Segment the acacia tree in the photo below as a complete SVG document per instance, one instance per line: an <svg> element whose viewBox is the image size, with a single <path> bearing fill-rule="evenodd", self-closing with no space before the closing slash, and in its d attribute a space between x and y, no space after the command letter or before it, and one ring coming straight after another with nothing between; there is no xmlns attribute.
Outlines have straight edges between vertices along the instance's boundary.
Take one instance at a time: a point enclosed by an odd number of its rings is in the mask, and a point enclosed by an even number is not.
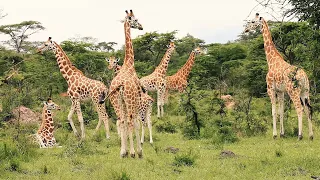
<svg viewBox="0 0 320 180"><path fill-rule="evenodd" d="M19 54L23 48L23 47L25 44L26 39L28 39L31 35L36 33L40 31L45 29L40 22L34 21L23 21L22 23L16 24L4 25L0 26L0 33L2 33L10 36L11 39L5 42L7 44L14 48Z"/></svg>

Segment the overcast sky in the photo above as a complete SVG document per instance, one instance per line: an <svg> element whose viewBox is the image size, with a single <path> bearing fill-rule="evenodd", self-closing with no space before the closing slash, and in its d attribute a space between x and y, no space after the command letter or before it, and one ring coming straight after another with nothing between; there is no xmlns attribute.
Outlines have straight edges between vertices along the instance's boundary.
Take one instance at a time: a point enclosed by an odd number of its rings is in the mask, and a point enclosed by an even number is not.
<svg viewBox="0 0 320 180"><path fill-rule="evenodd" d="M244 20L247 18L251 11L258 3L254 0L160 0L156 1L148 0L54 0L50 1L42 0L2 0L0 7L4 12L8 14L4 19L0 20L0 25L4 25L18 23L28 20L33 20L41 22L46 29L32 36L29 41L44 41L50 36L58 43L65 40L76 37L84 37L88 36L96 38L100 41L104 41L108 42L112 41L116 42L120 45L124 45L124 34L123 25L118 21L125 17L125 10L132 9L139 21L144 27L144 31L132 30L132 38L145 33L155 31L162 33L178 30L178 37L185 36L188 32L195 37L205 40L206 43L224 43L235 40L239 34L243 29ZM4 40L7 36L0 35L0 40ZM253 18L255 12L251 12L250 19Z"/></svg>

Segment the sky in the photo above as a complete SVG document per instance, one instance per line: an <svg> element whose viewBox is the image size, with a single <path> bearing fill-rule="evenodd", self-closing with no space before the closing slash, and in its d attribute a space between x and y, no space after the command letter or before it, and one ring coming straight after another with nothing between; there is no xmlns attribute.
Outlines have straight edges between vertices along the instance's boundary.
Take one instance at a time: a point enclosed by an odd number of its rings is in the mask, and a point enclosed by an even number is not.
<svg viewBox="0 0 320 180"><path fill-rule="evenodd" d="M0 20L0 25L14 24L29 20L39 21L46 29L35 34L30 37L28 41L45 41L50 35L54 41L59 43L70 38L83 37L91 37L95 38L100 42L104 41L109 42L116 42L120 46L124 44L124 35L123 24L119 21L125 18L125 10L132 9L136 17L145 29L141 31L133 29L131 32L132 39L147 32L151 32L156 31L160 33L164 33L178 30L178 37L180 38L188 34L188 33L197 38L203 39L207 43L224 43L235 40L239 34L243 31L244 20L253 19L255 12L253 9L257 4L256 0L159 0L157 1L149 0L53 0L49 1L43 0L3 0L0 5L0 9L9 15ZM6 40L8 36L0 35L0 40Z"/></svg>

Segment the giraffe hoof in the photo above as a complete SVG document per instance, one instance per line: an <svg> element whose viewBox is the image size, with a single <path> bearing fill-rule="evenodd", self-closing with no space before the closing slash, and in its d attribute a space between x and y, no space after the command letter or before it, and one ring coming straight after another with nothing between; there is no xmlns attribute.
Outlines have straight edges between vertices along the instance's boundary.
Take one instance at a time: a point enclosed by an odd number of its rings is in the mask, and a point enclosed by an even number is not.
<svg viewBox="0 0 320 180"><path fill-rule="evenodd" d="M122 158L124 158L128 157L128 152L124 152L126 153L120 154L121 159Z"/></svg>
<svg viewBox="0 0 320 180"><path fill-rule="evenodd" d="M302 140L303 136L301 135L299 135L298 138L299 141Z"/></svg>
<svg viewBox="0 0 320 180"><path fill-rule="evenodd" d="M314 138L312 134L310 137L309 135L309 139L312 141Z"/></svg>
<svg viewBox="0 0 320 180"><path fill-rule="evenodd" d="M135 153L129 155L133 158L135 158Z"/></svg>
<svg viewBox="0 0 320 180"><path fill-rule="evenodd" d="M284 134L280 134L280 138L285 138L285 135Z"/></svg>
<svg viewBox="0 0 320 180"><path fill-rule="evenodd" d="M138 153L139 160L140 159L144 158L143 157L142 151L141 153Z"/></svg>
<svg viewBox="0 0 320 180"><path fill-rule="evenodd" d="M273 135L273 139L276 139L277 137L277 135Z"/></svg>

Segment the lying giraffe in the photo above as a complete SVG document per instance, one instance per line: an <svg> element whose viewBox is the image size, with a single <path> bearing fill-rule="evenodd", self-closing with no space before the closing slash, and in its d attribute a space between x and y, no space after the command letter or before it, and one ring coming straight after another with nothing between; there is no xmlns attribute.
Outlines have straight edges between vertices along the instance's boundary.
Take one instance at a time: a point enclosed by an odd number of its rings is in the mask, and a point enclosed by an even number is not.
<svg viewBox="0 0 320 180"><path fill-rule="evenodd" d="M68 119L75 135L78 136L78 132L73 123L72 117L75 111L78 116L78 120L80 123L81 135L81 139L85 139L84 123L80 105L80 102L87 99L91 99L95 105L99 116L99 122L101 118L104 123L106 132L106 138L108 139L110 138L109 131L108 116L106 112L105 105L104 101L100 101L101 96L108 93L107 87L100 81L94 80L86 77L82 72L72 65L70 60L65 53L61 47L49 37L49 38L43 45L38 48L38 52L42 53L45 51L50 50L54 52L60 71L62 75L68 83L68 88L67 93L72 102L71 110L68 115Z"/></svg>
<svg viewBox="0 0 320 180"><path fill-rule="evenodd" d="M55 109L60 110L60 107L51 100L51 98L47 99L49 100L43 102L44 106L43 105L42 117L42 121L41 125L36 134L34 134L36 141L40 146L40 148L49 148L53 147L57 145L53 133L54 128L53 119L51 111Z"/></svg>
<svg viewBox="0 0 320 180"><path fill-rule="evenodd" d="M146 93L141 92L141 98L138 109L139 114L141 121L143 124L142 128L141 143L144 143L144 126L148 125L149 133L150 137L150 141L151 145L153 143L152 134L152 123L151 118L153 101L155 101ZM119 58L117 59L113 56L109 58L105 58L108 63L108 69L114 71L114 76L116 76L119 72L121 68L121 66L117 63L119 62ZM117 129L119 136L120 134L120 122L121 121L117 120ZM117 113L120 113L120 108L116 106L114 108ZM117 99L114 96L110 97L111 102L112 101L116 101ZM112 104L117 104L113 102L112 102Z"/></svg>
<svg viewBox="0 0 320 180"><path fill-rule="evenodd" d="M284 111L284 93L287 92L290 98L294 104L298 117L298 139L301 140L302 138L302 120L303 110L306 114L308 119L309 131L309 137L312 141L313 137L312 122L312 108L310 104L309 91L310 90L308 77L304 70L295 66L291 65L284 60L282 56L278 51L275 46L272 40L272 36L267 23L263 17L259 17L257 12L255 18L247 23L246 27L244 32L252 31L260 28L264 41L264 46L268 68L268 72L266 77L267 87L267 92L271 100L272 107L273 125L273 138L277 138L277 130L276 126L277 120L277 103L280 105L278 110L280 117L280 137L284 135L283 117Z"/></svg>

